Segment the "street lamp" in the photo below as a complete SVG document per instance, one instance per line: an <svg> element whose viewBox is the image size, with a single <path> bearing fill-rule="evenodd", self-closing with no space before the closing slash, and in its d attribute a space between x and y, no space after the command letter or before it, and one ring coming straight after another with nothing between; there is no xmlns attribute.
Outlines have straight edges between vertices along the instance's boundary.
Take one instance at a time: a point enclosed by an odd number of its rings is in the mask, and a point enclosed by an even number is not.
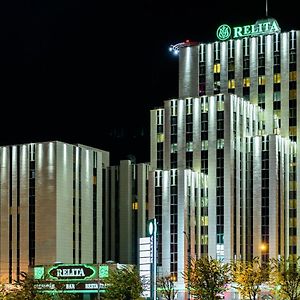
<svg viewBox="0 0 300 300"><path fill-rule="evenodd" d="M191 265L191 254L190 235L185 231L183 231L184 234L187 239L188 245L187 250L188 266L188 283L187 287L188 293L188 299L190 299L190 281Z"/></svg>

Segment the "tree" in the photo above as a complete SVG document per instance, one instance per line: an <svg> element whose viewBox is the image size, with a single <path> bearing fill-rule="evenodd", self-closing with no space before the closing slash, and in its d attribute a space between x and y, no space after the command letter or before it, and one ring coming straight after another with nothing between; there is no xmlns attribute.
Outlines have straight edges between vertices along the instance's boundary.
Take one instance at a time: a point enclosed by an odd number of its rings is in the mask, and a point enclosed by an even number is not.
<svg viewBox="0 0 300 300"><path fill-rule="evenodd" d="M294 260L291 256L287 258L271 259L271 281L275 288L275 293L279 295L280 299L296 300L300 299L300 267L299 263L300 261L300 257L295 258Z"/></svg>
<svg viewBox="0 0 300 300"><path fill-rule="evenodd" d="M127 266L128 267L123 267L119 269L113 270L109 272L109 276L103 280L105 285L106 285L105 289L105 296L104 294L105 299L124 300L138 299L143 291L143 284L141 280L138 272L136 268Z"/></svg>
<svg viewBox="0 0 300 300"><path fill-rule="evenodd" d="M221 299L223 292L227 289L226 285L231 282L230 271L230 265L223 262L217 259L210 257L203 257L199 259L191 259L190 265L190 269L184 272L183 276L189 285L190 291L194 298L204 300L210 300Z"/></svg>
<svg viewBox="0 0 300 300"><path fill-rule="evenodd" d="M232 269L233 281L237 284L237 289L243 297L247 297L251 300L256 299L256 296L260 293L262 284L268 281L269 269L269 263L261 263L259 258L255 257L252 261L237 261L232 264Z"/></svg>
<svg viewBox="0 0 300 300"><path fill-rule="evenodd" d="M57 293L44 293L40 290L36 288L36 284L39 282L25 272L21 272L19 280L14 283L14 287L8 291L5 289L1 290L0 299L7 300L73 300L77 299L77 296L71 294L67 294L63 292Z"/></svg>
<svg viewBox="0 0 300 300"><path fill-rule="evenodd" d="M163 276L158 278L157 282L158 294L162 297L167 300L174 300L177 294L177 290L175 290L174 281L173 277L170 275L166 275L168 276Z"/></svg>

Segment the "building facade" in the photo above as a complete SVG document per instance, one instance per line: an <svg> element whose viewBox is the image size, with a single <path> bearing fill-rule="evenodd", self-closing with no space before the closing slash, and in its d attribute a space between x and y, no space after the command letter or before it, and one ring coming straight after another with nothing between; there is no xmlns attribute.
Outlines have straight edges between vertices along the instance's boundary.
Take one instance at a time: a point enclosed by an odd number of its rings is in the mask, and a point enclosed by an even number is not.
<svg viewBox="0 0 300 300"><path fill-rule="evenodd" d="M119 165L109 167L107 174L108 178L107 185L108 195L107 200L104 204L104 236L105 240L104 261L113 261L124 264L138 264L138 239L145 236L146 232L146 224L148 217L148 189L147 191L148 182L149 164L143 163L136 164L133 160L121 160Z"/></svg>
<svg viewBox="0 0 300 300"><path fill-rule="evenodd" d="M300 239L296 237L300 229L300 222L297 216L300 203L300 194L296 181L299 176L299 144L297 138L300 128L299 115L300 31L280 33L278 25L275 32L241 36L234 39L205 44L201 43L181 43L179 48L179 98L165 101L163 108L151 110L151 167L149 191L150 218L156 217L158 221L158 232L162 232L162 237L158 236L158 263L162 273L173 274L177 279L177 289L184 289L183 270L187 269L189 257L198 257L208 255L228 262L234 259L252 259L255 255L264 259L281 256L300 255ZM256 26L262 29L264 25L256 24L273 24L274 19L259 20L253 27L234 31L240 33ZM188 173L192 174L197 183L190 187L186 178Z"/></svg>
<svg viewBox="0 0 300 300"><path fill-rule="evenodd" d="M2 279L9 282L18 278L21 271L27 272L29 266L59 262L66 263L97 263L102 262L102 231L103 203L106 196L103 187L105 170L109 165L109 153L101 150L81 145L73 145L57 141L52 142L36 143L0 147L0 159L1 163L0 174L0 272Z"/></svg>

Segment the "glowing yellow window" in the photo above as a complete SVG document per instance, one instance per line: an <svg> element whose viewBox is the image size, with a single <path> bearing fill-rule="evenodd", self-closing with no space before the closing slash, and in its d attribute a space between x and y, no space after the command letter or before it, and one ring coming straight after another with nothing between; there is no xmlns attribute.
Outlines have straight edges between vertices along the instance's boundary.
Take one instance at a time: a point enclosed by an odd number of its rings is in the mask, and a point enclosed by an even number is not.
<svg viewBox="0 0 300 300"><path fill-rule="evenodd" d="M157 136L157 142L160 143L160 142L164 142L164 134L162 133L158 133Z"/></svg>
<svg viewBox="0 0 300 300"><path fill-rule="evenodd" d="M289 239L290 245L296 245L297 241L297 236L290 236Z"/></svg>
<svg viewBox="0 0 300 300"><path fill-rule="evenodd" d="M297 132L297 128L294 126L293 126L289 128L289 135L292 136L296 136Z"/></svg>
<svg viewBox="0 0 300 300"><path fill-rule="evenodd" d="M230 89L234 89L235 87L235 81L236 80L232 79L228 81L228 88Z"/></svg>
<svg viewBox="0 0 300 300"><path fill-rule="evenodd" d="M292 191L296 191L297 189L297 185L296 181L290 181L289 184L289 190Z"/></svg>
<svg viewBox="0 0 300 300"><path fill-rule="evenodd" d="M297 75L296 71L291 71L289 74L289 80L292 81L296 81L297 77Z"/></svg>
<svg viewBox="0 0 300 300"><path fill-rule="evenodd" d="M297 227L297 219L295 218L290 218L289 221L289 227Z"/></svg>
<svg viewBox="0 0 300 300"><path fill-rule="evenodd" d="M221 63L216 63L218 64L214 64L214 73L220 73L220 67L221 69L220 64Z"/></svg>
<svg viewBox="0 0 300 300"><path fill-rule="evenodd" d="M289 93L289 99L296 99L296 90L294 89L292 90L290 90Z"/></svg>
<svg viewBox="0 0 300 300"><path fill-rule="evenodd" d="M281 81L281 74L280 73L276 73L275 75L274 73L274 83L280 83Z"/></svg>
<svg viewBox="0 0 300 300"><path fill-rule="evenodd" d="M134 210L138 210L138 202L133 202L132 205L132 209Z"/></svg>
<svg viewBox="0 0 300 300"><path fill-rule="evenodd" d="M265 76L259 76L258 79L258 84L261 85L265 85Z"/></svg>
<svg viewBox="0 0 300 300"><path fill-rule="evenodd" d="M200 221L201 225L202 226L208 226L208 216L202 216L201 219L201 223Z"/></svg>
<svg viewBox="0 0 300 300"><path fill-rule="evenodd" d="M246 87L250 87L250 79L251 78L247 77L243 79L243 86Z"/></svg>
<svg viewBox="0 0 300 300"><path fill-rule="evenodd" d="M201 238L201 244L203 245L207 245L208 243L208 235L202 235Z"/></svg>
<svg viewBox="0 0 300 300"><path fill-rule="evenodd" d="M296 199L291 199L293 200L289 200L289 208L296 208L297 207L297 203Z"/></svg>

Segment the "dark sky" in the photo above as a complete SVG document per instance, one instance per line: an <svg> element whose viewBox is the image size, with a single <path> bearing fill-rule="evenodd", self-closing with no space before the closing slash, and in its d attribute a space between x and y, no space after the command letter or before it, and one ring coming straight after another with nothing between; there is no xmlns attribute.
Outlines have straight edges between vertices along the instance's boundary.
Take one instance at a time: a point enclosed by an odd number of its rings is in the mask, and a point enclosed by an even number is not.
<svg viewBox="0 0 300 300"><path fill-rule="evenodd" d="M0 70L1 74L0 145L56 140L90 145L111 152L112 161L125 158L129 154L135 155L138 162L149 161L149 117L150 109L163 105L164 100L177 96L178 69L177 58L168 53L168 46L188 39L203 42L211 42L215 40L215 33L218 26L225 23L233 26L251 24L265 16L265 1L179 1L159 0L121 1L111 1L107 3L97 0L47 0L23 1L12 0L0 2ZM289 0L282 2L282 8L270 1L268 7L269 16L276 18L283 31L300 28L300 19L294 1Z"/></svg>

